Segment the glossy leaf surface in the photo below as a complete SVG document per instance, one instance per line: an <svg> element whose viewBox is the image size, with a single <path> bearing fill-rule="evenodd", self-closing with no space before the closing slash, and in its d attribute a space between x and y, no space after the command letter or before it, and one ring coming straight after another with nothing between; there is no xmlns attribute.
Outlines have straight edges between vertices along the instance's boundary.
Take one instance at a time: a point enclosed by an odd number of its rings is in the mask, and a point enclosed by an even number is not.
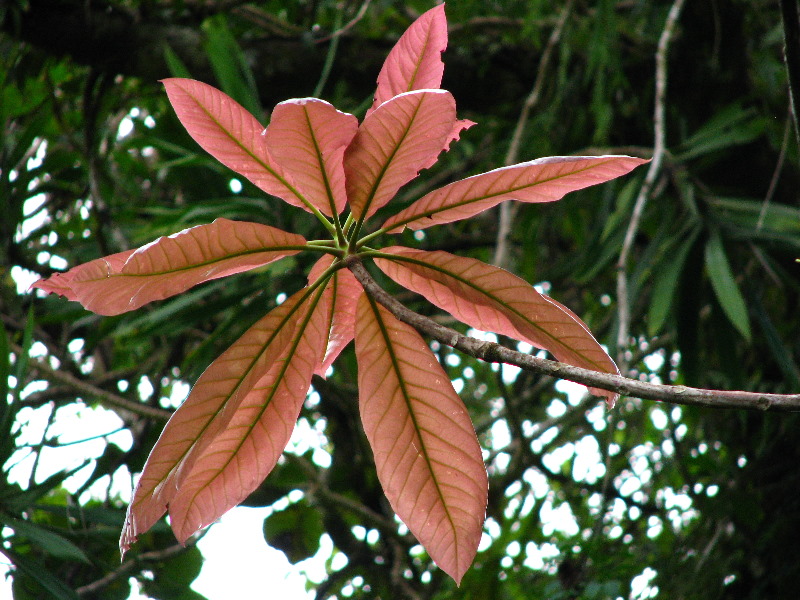
<svg viewBox="0 0 800 600"><path fill-rule="evenodd" d="M414 329L398 320L366 295L359 298L356 328L356 350L359 366L359 403L364 429L373 451L379 479L393 509L428 552L433 560L458 583L474 558L481 535L488 493L488 483L480 449L469 415L446 374L425 342Z"/></svg>
<svg viewBox="0 0 800 600"><path fill-rule="evenodd" d="M441 53L447 48L447 25L443 3L423 13L403 34L388 55L378 76L374 103L369 112L373 111L382 103L401 93L421 89L436 89L440 87L443 75L444 65L441 59Z"/></svg>
<svg viewBox="0 0 800 600"><path fill-rule="evenodd" d="M102 315L115 315L136 309L147 303L169 297L182 292L200 283L259 267L302 250L306 241L302 236L261 224L233 221L221 218L208 225L196 226L157 240L136 250L121 253L89 262L47 280L36 282L33 286L49 292L61 293L71 300L79 301L86 309Z"/></svg>
<svg viewBox="0 0 800 600"><path fill-rule="evenodd" d="M346 198L343 158L345 149L355 135L358 125L357 119L352 115L341 112L325 101L313 98L306 98L285 101L276 106L265 135L267 145L276 162L291 176L307 200L325 215L339 214L345 208Z"/></svg>
<svg viewBox="0 0 800 600"><path fill-rule="evenodd" d="M382 104L364 120L345 154L345 170L347 178L347 192L351 210L356 218L367 218L390 200L403 185L415 177L421 169L430 167L452 138L452 133L456 123L455 103L451 94L443 90L424 90L404 93Z"/></svg>
<svg viewBox="0 0 800 600"><path fill-rule="evenodd" d="M424 196L407 208L387 220L382 227L393 233L401 232L404 226L417 230L440 224L469 218L506 200L516 200L529 203L548 202L559 200L567 193L611 180L627 173L648 160L625 156L575 157L548 157L497 169L461 180L438 189Z"/></svg>
<svg viewBox="0 0 800 600"><path fill-rule="evenodd" d="M265 192L280 198L293 205L309 210L307 203L291 178L271 155L265 142L265 129L255 117L229 96L213 87L195 80L178 78L162 80L172 105L181 122L195 141L205 150L222 163L249 180Z"/></svg>
<svg viewBox="0 0 800 600"><path fill-rule="evenodd" d="M402 247L391 247L381 250L397 258L375 258L376 265L398 283L422 295L432 303L474 328L509 336L549 351L560 361L586 368L609 373L618 373L616 365L591 334L587 326L571 311L561 304L537 291L522 279L504 270L471 258L462 257L440 251L429 252ZM612 406L618 394L593 388L591 393L605 397Z"/></svg>

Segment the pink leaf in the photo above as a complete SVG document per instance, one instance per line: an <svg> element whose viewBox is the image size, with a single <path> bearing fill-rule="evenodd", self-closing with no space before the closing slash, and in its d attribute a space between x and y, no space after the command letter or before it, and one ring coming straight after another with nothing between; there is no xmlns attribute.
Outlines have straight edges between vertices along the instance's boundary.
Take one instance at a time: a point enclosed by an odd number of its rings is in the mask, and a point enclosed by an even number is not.
<svg viewBox="0 0 800 600"><path fill-rule="evenodd" d="M456 256L442 251L430 252L401 247L390 247L381 250L392 257L375 258L375 264L390 277L405 287L422 295L432 303L448 312L461 321L479 330L490 331L524 341L551 352L559 361L601 372L618 374L617 367L605 351L596 341L585 324L569 309L552 299L539 293L525 281L506 271L471 258ZM591 393L605 398L612 407L619 394L592 387Z"/></svg>
<svg viewBox="0 0 800 600"><path fill-rule="evenodd" d="M272 156L293 179L308 201L327 216L340 213L345 208L346 198L343 157L346 146L350 143L358 127L357 119L352 115L340 112L327 102L312 98L285 101L277 105L273 111L270 124L266 131L266 144Z"/></svg>
<svg viewBox="0 0 800 600"><path fill-rule="evenodd" d="M363 121L355 137L345 153L345 167L348 198L353 215L360 220L366 219L391 199L404 184L416 177L420 170L431 166L453 138L453 132L456 125L455 104L451 94L443 90L425 90L405 93L395 97L382 104Z"/></svg>
<svg viewBox="0 0 800 600"><path fill-rule="evenodd" d="M440 89L444 67L440 56L447 46L447 24L443 4L434 7L423 14L412 24L400 38L387 57L377 79L378 83L373 106L368 110L368 115L382 103L401 93L421 89Z"/></svg>
<svg viewBox="0 0 800 600"><path fill-rule="evenodd" d="M169 504L172 527L178 540L183 543L195 532L211 523L245 499L264 479L274 467L290 437L308 391L313 373L319 367L325 347L327 316L331 299L330 287L320 286L313 292L293 318L297 323L289 342L280 356L240 400L231 418L209 444L195 452L196 457L189 471L182 474L177 491Z"/></svg>
<svg viewBox="0 0 800 600"><path fill-rule="evenodd" d="M307 310L307 289L299 291L260 320L209 366L195 384L189 396L172 416L151 452L136 486L120 541L121 550L125 552L141 533L145 532L164 514L183 480L191 470L200 453L227 427L239 407L245 400L257 402L264 397L258 385L264 376L285 363L287 350L297 335L297 324Z"/></svg>
<svg viewBox="0 0 800 600"><path fill-rule="evenodd" d="M102 315L114 315L136 309L149 302L166 298L182 292L200 283L262 266L286 256L295 254L304 248L306 241L302 236L264 225L218 218L212 224L193 227L167 237L163 237L134 251L129 251L92 261L46 281L36 282L34 286L49 292L61 293L71 300L78 301L87 309Z"/></svg>
<svg viewBox="0 0 800 600"><path fill-rule="evenodd" d="M601 156L597 157L548 157L497 169L449 184L424 196L407 208L387 220L382 227L393 233L399 233L405 227L417 230L438 224L469 218L506 200L517 200L528 203L557 201L567 193L611 180L627 173L648 160L625 156Z"/></svg>
<svg viewBox="0 0 800 600"><path fill-rule="evenodd" d="M331 281L328 285L332 286L333 294L330 311L328 343L326 352L322 363L315 373L323 377L327 371L347 344L353 340L355 323L356 303L363 290L360 284L348 269L340 269L332 276ZM309 274L309 284L316 280L333 262L333 256L325 255L312 268Z"/></svg>
<svg viewBox="0 0 800 600"><path fill-rule="evenodd" d="M433 560L458 583L474 558L481 535L488 495L488 483L481 452L469 415L446 374L425 342L413 328L397 320L385 309L363 294L358 302L356 329L356 352L358 360L359 403L364 429L374 454L379 480L393 509L425 548Z"/></svg>
<svg viewBox="0 0 800 600"><path fill-rule="evenodd" d="M169 99L179 119L193 139L204 149L222 163L249 180L265 192L280 198L293 205L309 210L308 202L297 188L294 181L271 156L264 138L264 127L245 109L234 100L216 88L192 79L171 78L163 80Z"/></svg>
<svg viewBox="0 0 800 600"><path fill-rule="evenodd" d="M49 278L36 281L31 285L31 289L37 288L49 293L53 293L63 296L72 301L80 301L77 294L72 288L72 282L77 278L79 279L85 277L87 273L112 273L120 271L129 257L136 251L128 250L82 264L63 273L57 273Z"/></svg>

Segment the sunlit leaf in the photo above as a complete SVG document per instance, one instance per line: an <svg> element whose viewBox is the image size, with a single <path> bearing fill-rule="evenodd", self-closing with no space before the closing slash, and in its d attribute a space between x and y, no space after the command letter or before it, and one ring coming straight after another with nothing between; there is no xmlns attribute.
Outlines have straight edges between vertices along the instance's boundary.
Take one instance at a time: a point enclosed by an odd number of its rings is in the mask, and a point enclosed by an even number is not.
<svg viewBox="0 0 800 600"><path fill-rule="evenodd" d="M307 290L301 290L274 309L254 325L207 368L194 386L189 396L169 420L151 453L136 486L120 542L121 550L126 551L139 535L149 529L165 512L177 492L181 480L187 476L198 456L230 422L236 411L245 399L256 403L264 397L260 382L268 373L284 368L287 350L296 338L299 319L307 312Z"/></svg>
<svg viewBox="0 0 800 600"><path fill-rule="evenodd" d="M438 89L441 85L444 67L440 54L447 48L447 25L443 3L424 13L405 31L388 55L378 76L374 103L367 115L384 102L401 93L421 89Z"/></svg>
<svg viewBox="0 0 800 600"><path fill-rule="evenodd" d="M293 205L309 210L305 200L291 178L269 153L264 137L265 128L245 109L226 94L209 85L191 79L172 78L163 80L169 99L179 119L193 139L205 150L222 163L249 180L265 192L278 197Z"/></svg>
<svg viewBox="0 0 800 600"><path fill-rule="evenodd" d="M40 289L48 293L55 293L73 301L80 301L78 295L72 288L72 281L76 279L81 280L95 274L104 277L109 273L120 272L126 261L136 250L134 249L106 256L77 266L64 273L57 273L46 279L38 280L31 285L31 289Z"/></svg>
<svg viewBox="0 0 800 600"><path fill-rule="evenodd" d="M36 523L6 516L0 516L0 523L13 529L16 535L26 538L32 543L38 546L48 554L66 560L87 564L91 562L83 550L64 537Z"/></svg>
<svg viewBox="0 0 800 600"><path fill-rule="evenodd" d="M382 226L393 233L402 231L403 227L419 230L438 224L469 218L506 200L516 200L529 203L548 202L559 200L567 193L611 180L627 173L648 160L626 156L609 156L591 157L570 156L566 157L548 157L497 169L449 184L424 196L407 208L387 220Z"/></svg>
<svg viewBox="0 0 800 600"><path fill-rule="evenodd" d="M345 149L355 135L358 125L357 119L352 115L340 112L327 102L312 98L287 100L276 106L265 135L267 147L274 158L293 179L308 201L327 216L340 213L345 208L346 198L343 158Z"/></svg>
<svg viewBox="0 0 800 600"><path fill-rule="evenodd" d="M751 339L751 332L749 318L746 304L737 284L725 252L720 235L714 231L707 244L705 251L705 260L706 268L716 296L723 310L730 321L747 341Z"/></svg>
<svg viewBox="0 0 800 600"><path fill-rule="evenodd" d="M356 326L356 350L359 366L359 403L364 429L372 449L380 482L392 507L436 563L458 583L474 558L481 535L488 493L488 483L480 449L469 415L446 374L425 342L413 328L401 322L365 294L359 299Z"/></svg>
<svg viewBox="0 0 800 600"><path fill-rule="evenodd" d="M330 308L330 323L327 348L322 363L315 373L324 377L327 371L347 344L353 340L354 334L356 307L357 301L364 289L348 269L340 269L332 275L329 284L332 288L332 302ZM312 268L309 274L309 283L315 281L333 262L333 256L325 255Z"/></svg>
<svg viewBox="0 0 800 600"><path fill-rule="evenodd" d="M80 302L85 308L101 315L115 315L136 309L149 302L166 298L182 292L200 283L252 269L296 253L303 249L306 241L302 236L264 225L219 218L211 224L193 227L167 237L163 237L134 251L128 251L89 262L47 280L36 282L33 286L48 292L60 293L69 299Z"/></svg>
<svg viewBox="0 0 800 600"><path fill-rule="evenodd" d="M297 321L293 334L279 357L241 399L234 413L225 426L202 451L198 452L189 472L182 474L177 491L169 504L172 527L178 540L184 542L195 532L213 522L255 490L274 467L289 440L310 386L311 378L321 362L325 348L327 316L331 299L331 288L321 285L313 292L293 318Z"/></svg>
<svg viewBox="0 0 800 600"><path fill-rule="evenodd" d="M398 283L422 295L432 303L474 328L506 335L549 351L560 361L597 371L616 374L618 370L609 356L594 338L585 324L569 309L552 299L538 292L524 280L504 270L471 258L462 257L440 251L430 252L401 247L390 247L381 250L392 258L375 258L376 265ZM618 395L604 390L592 388L592 393L606 398L612 406Z"/></svg>
<svg viewBox="0 0 800 600"><path fill-rule="evenodd" d="M346 186L350 207L355 217L362 219L369 217L392 198L403 185L415 177L420 170L431 166L450 141L456 122L455 102L451 94L443 90L423 90L405 93L395 97L381 105L363 121L355 137L345 153Z"/></svg>

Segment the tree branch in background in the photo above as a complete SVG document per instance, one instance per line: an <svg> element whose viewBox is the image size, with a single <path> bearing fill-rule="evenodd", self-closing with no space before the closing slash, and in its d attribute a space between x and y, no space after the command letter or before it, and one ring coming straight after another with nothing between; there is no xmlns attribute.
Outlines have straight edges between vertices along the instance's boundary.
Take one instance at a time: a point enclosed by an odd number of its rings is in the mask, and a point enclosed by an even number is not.
<svg viewBox="0 0 800 600"><path fill-rule="evenodd" d="M526 370L638 398L684 405L723 409L752 409L789 412L800 411L800 394L784 394L715 390L648 383L626 377L597 372L511 350L495 343L482 341L465 335L412 311L391 296L377 284L362 264L354 259L349 262L348 267L370 296L387 309L398 319L434 339L473 357L489 362L500 362L517 366Z"/></svg>
<svg viewBox="0 0 800 600"><path fill-rule="evenodd" d="M507 166L518 162L519 149L523 133L531 111L538 104L545 79L544 75L548 69L554 49L562 35L566 21L573 8L574 0L569 0L563 9L541 56L534 85L524 103L515 127L504 163ZM496 246L492 264L502 268L506 266L508 259L508 241L515 215L519 207L518 203L504 202L499 206L499 221Z"/></svg>
<svg viewBox="0 0 800 600"><path fill-rule="evenodd" d="M92 397L102 405L116 409L120 409L141 416L153 418L160 421L167 421L172 413L167 410L136 402L114 393L103 389L86 381L80 379L65 371L52 368L41 360L33 360L29 362L29 367L35 370L44 379L50 381L56 381L67 386L76 392ZM9 346L13 352L19 354L23 352L22 348L14 343Z"/></svg>
<svg viewBox="0 0 800 600"><path fill-rule="evenodd" d="M785 60L787 71L790 100L794 122L795 138L800 148L800 23L800 2L796 0L780 0L784 35L785 49Z"/></svg>
<svg viewBox="0 0 800 600"><path fill-rule="evenodd" d="M80 587L75 590L78 597L84 597L95 593L111 584L116 580L132 572L141 567L143 563L161 561L172 557L185 551L199 539L202 535L194 539L186 546L180 544L176 544L161 550L148 552L140 554L131 559L124 562L114 570L110 572L102 578L89 584Z"/></svg>
<svg viewBox="0 0 800 600"><path fill-rule="evenodd" d="M659 40L656 55L654 125L654 142L653 157L642 186L636 200L617 264L617 280L618 326L617 342L618 364L623 374L627 369L627 362L625 358L625 351L628 345L630 322L630 305L627 266L634 241L648 197L659 174L665 150L665 106L667 75L667 54L676 24L684 4L684 0L675 0L671 7Z"/></svg>

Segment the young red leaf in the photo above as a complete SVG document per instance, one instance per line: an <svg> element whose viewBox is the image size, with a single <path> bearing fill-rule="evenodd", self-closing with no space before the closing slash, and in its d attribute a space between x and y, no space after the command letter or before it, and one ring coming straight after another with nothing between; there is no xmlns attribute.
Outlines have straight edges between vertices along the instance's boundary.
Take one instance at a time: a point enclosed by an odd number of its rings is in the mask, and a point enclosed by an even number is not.
<svg viewBox="0 0 800 600"><path fill-rule="evenodd" d="M425 342L413 328L399 321L364 293L358 301L355 341L358 364L359 403L364 429L373 451L379 480L393 509L428 552L437 565L459 583L474 558L481 535L488 495L488 482L480 448L469 415L446 374Z"/></svg>
<svg viewBox="0 0 800 600"><path fill-rule="evenodd" d="M474 328L509 336L549 351L560 361L577 366L602 372L617 374L618 370L614 362L594 338L587 327L573 312L554 300L538 292L524 280L504 270L471 258L461 257L441 251L429 252L402 247L390 247L381 250L392 258L375 258L376 265L399 284L422 295L432 303ZM605 398L612 407L619 394L592 387L591 393Z"/></svg>
<svg viewBox="0 0 800 600"><path fill-rule="evenodd" d="M294 317L297 323L289 341L280 357L241 399L227 424L204 449L198 450L190 471L181 475L178 489L169 505L172 528L178 540L183 543L196 531L210 524L247 497L264 479L274 467L290 438L310 385L312 375L319 365L325 350L329 309L332 294L329 286L322 285L315 290Z"/></svg>
<svg viewBox="0 0 800 600"><path fill-rule="evenodd" d="M455 102L451 94L443 90L423 90L405 93L395 97L381 105L363 121L355 137L345 153L346 187L350 206L354 217L361 220L366 219L395 196L400 187L415 177L421 169L430 167L452 139L456 120Z"/></svg>
<svg viewBox="0 0 800 600"><path fill-rule="evenodd" d="M31 285L31 289L37 288L49 293L53 293L63 296L69 300L80 302L78 295L72 288L72 282L76 279L82 279L93 273L112 273L121 271L127 259L137 250L133 249L121 252L88 262L73 268L63 273L57 273L46 279L38 280Z"/></svg>
<svg viewBox="0 0 800 600"><path fill-rule="evenodd" d="M330 216L341 213L346 203L345 179L343 165L343 157L346 146L350 143L357 130L358 120L352 115L340 112L327 102L313 98L287 100L275 106L269 126L266 131L266 143L270 153L303 192L307 200L325 215Z"/></svg>
<svg viewBox="0 0 800 600"><path fill-rule="evenodd" d="M278 363L282 365L287 351L296 335L297 324L307 309L308 288L298 292L270 312L255 324L205 370L192 389L190 395L171 417L150 454L136 486L120 541L121 550L125 552L140 534L148 530L166 511L182 481L191 470L198 456L230 422L242 402L247 398L257 401L263 397L258 384Z"/></svg>
<svg viewBox="0 0 800 600"><path fill-rule="evenodd" d="M179 78L171 78L163 80L169 99L179 119L193 139L204 149L222 163L249 180L265 192L280 198L291 204L310 211L308 202L291 178L270 154L264 139L265 128L245 109L234 100L216 88L195 80Z"/></svg>
<svg viewBox="0 0 800 600"><path fill-rule="evenodd" d="M328 285L332 287L333 294L330 310L329 327L325 328L329 332L326 352L322 362L315 374L325 377L326 372L344 348L354 337L356 306L357 301L363 290L360 284L348 269L340 269L333 274ZM309 284L316 280L333 262L333 256L325 255L313 266L309 274Z"/></svg>
<svg viewBox="0 0 800 600"><path fill-rule="evenodd" d="M166 298L182 292L200 283L252 269L296 253L304 248L306 241L302 236L264 225L219 218L210 224L193 227L167 237L163 237L134 251L124 252L80 265L47 281L37 282L33 285L48 292L64 293L68 299L80 302L85 308L101 315L117 315L140 307L149 302Z"/></svg>
<svg viewBox="0 0 800 600"><path fill-rule="evenodd" d="M369 114L384 102L401 93L421 89L440 89L444 67L440 56L447 46L447 25L443 3L429 10L419 17L402 35L387 57L377 79L377 88L373 105L367 114Z"/></svg>
<svg viewBox="0 0 800 600"><path fill-rule="evenodd" d="M387 220L382 227L393 233L399 233L405 227L417 230L443 223L469 218L506 200L516 200L529 203L557 201L567 193L611 180L627 173L648 160L626 156L575 157L548 157L497 169L452 183L427 194L405 209Z"/></svg>

